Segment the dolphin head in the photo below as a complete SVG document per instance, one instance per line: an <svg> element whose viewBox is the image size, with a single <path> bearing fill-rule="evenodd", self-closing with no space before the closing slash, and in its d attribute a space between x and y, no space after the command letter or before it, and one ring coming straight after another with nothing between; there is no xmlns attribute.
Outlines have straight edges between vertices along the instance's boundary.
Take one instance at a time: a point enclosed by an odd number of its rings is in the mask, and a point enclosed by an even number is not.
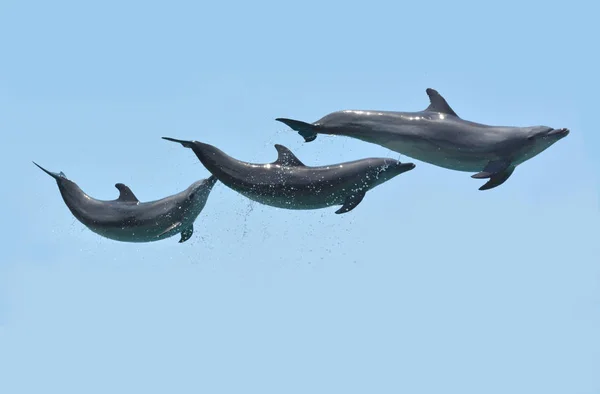
<svg viewBox="0 0 600 394"><path fill-rule="evenodd" d="M565 128L557 129L545 126L535 126L533 127L525 128L525 137L526 139L521 153L524 158L528 159L542 152L561 139L565 137L569 134L569 129Z"/></svg>
<svg viewBox="0 0 600 394"><path fill-rule="evenodd" d="M210 177L193 183L188 189L187 199L192 201L200 199L204 196L207 196L211 191L213 187L217 182L217 178L214 176L210 176Z"/></svg>
<svg viewBox="0 0 600 394"><path fill-rule="evenodd" d="M387 159L371 159L370 167L366 174L367 183L371 188L381 184L403 173L411 170L415 168L415 164L411 163L403 163L397 160L385 158Z"/></svg>
<svg viewBox="0 0 600 394"><path fill-rule="evenodd" d="M162 137L162 139L173 142L179 143L184 147L192 149L197 155L208 154L212 154L219 150L212 145L193 140L183 140L167 137Z"/></svg>
<svg viewBox="0 0 600 394"><path fill-rule="evenodd" d="M168 137L161 137L168 141L179 143L184 147L192 149L195 154L200 161L210 172L214 174L215 170L223 166L225 162L230 161L232 158L219 149L212 145L197 141L185 140L181 140Z"/></svg>
<svg viewBox="0 0 600 394"><path fill-rule="evenodd" d="M44 168L38 164L34 162L32 163L35 165L47 174L52 177L58 182L61 182L66 180L68 181L65 174L62 171L58 173L49 171Z"/></svg>
<svg viewBox="0 0 600 394"><path fill-rule="evenodd" d="M76 183L68 179L62 171L57 173L49 171L37 164L38 163L33 162L37 167L56 180L59 190L64 200L67 205L71 210L71 205L75 201L77 201L83 197L88 197L80 188Z"/></svg>
<svg viewBox="0 0 600 394"><path fill-rule="evenodd" d="M73 181L69 180L66 176L62 171L57 173L49 171L37 164L37 163L33 162L36 166L50 176L55 179L61 192L67 191L71 189L78 189L78 187Z"/></svg>
<svg viewBox="0 0 600 394"><path fill-rule="evenodd" d="M218 179L214 176L210 176L210 177L193 183L185 192L185 199L182 204L183 207L188 215L198 215L205 205L211 191Z"/></svg>

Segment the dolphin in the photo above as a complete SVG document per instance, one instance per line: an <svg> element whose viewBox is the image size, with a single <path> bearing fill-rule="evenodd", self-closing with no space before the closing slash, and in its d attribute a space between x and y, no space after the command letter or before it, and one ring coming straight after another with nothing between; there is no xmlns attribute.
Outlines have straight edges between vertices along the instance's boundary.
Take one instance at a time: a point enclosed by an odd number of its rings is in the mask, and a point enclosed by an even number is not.
<svg viewBox="0 0 600 394"><path fill-rule="evenodd" d="M342 214L353 210L363 199L367 191L415 167L413 163L402 163L396 160L385 158L372 158L337 164L316 167L306 166L286 146L275 144L278 155L277 161L267 164L256 164L244 162L231 157L212 145L196 141L187 141L166 137L162 138L182 144L184 147L191 148L203 165L225 185L250 199L262 204L285 209L304 210L317 209L342 205L335 213Z"/></svg>
<svg viewBox="0 0 600 394"><path fill-rule="evenodd" d="M64 202L75 217L90 230L106 238L124 242L148 242L161 240L181 233L180 243L187 241L192 235L194 230L193 223L204 208L210 193L217 180L214 176L195 182L185 190L179 193L159 200L148 202L140 202L128 186L121 183L114 184L120 193L119 197L115 200L104 201L95 199L86 194L76 183L68 179L63 172L58 173L50 172L34 162L36 166L55 179Z"/></svg>
<svg viewBox="0 0 600 394"><path fill-rule="evenodd" d="M487 190L503 184L512 174L516 166L537 155L548 148L556 142L569 134L569 130L565 128L556 129L545 126L522 127L490 126L461 119L436 90L429 88L425 90L431 103L425 110L418 112L400 112L369 110L344 110L331 113L313 123L284 118L276 119L299 133L308 142L313 141L319 134L342 135L377 144L417 160L445 168L459 171L477 172L471 177L477 179L490 179L478 190Z"/></svg>

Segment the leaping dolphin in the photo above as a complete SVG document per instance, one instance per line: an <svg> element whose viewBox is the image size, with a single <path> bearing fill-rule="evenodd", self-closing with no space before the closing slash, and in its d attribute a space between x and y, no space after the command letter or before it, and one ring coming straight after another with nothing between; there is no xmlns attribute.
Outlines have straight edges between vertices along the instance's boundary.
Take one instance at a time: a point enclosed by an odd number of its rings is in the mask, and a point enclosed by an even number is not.
<svg viewBox="0 0 600 394"><path fill-rule="evenodd" d="M50 172L34 162L36 166L55 179L63 199L69 209L78 220L93 232L110 239L125 242L149 242L161 240L181 233L180 243L187 241L192 235L194 230L193 223L204 208L210 193L217 180L214 176L196 182L180 193L159 200L148 202L140 202L128 186L121 183L114 184L120 193L119 197L115 200L106 201L94 199L88 195L74 182L68 179L63 172L58 173Z"/></svg>
<svg viewBox="0 0 600 394"><path fill-rule="evenodd" d="M340 214L352 211L363 199L366 192L400 174L413 169L415 165L411 163L402 163L396 160L384 158L372 158L325 166L315 167L306 166L286 146L275 144L278 155L277 161L267 164L256 164L240 161L226 154L214 146L196 141L188 141L162 137L167 140L180 143L185 147L191 148L202 163L220 182L250 199L266 205L288 209L306 210L323 208L336 205L342 205L335 213Z"/></svg>
<svg viewBox="0 0 600 394"><path fill-rule="evenodd" d="M490 179L478 190L487 190L503 184L512 174L516 166L542 152L569 133L567 128L556 129L545 126L522 127L490 126L461 119L436 90L429 88L426 91L431 103L425 110L418 112L408 112L345 110L331 113L313 123L309 123L286 118L275 119L284 123L304 137L306 142L312 141L320 134L342 135L377 144L417 160L453 170L477 173L471 177L478 179Z"/></svg>

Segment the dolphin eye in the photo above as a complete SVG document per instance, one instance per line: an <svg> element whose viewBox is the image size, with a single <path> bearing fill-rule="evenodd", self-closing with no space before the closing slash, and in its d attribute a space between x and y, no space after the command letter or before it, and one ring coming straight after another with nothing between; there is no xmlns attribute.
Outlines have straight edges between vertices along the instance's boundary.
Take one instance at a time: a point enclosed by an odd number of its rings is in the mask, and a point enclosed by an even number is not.
<svg viewBox="0 0 600 394"><path fill-rule="evenodd" d="M530 135L527 139L530 141L533 141L535 138L535 136L533 135L531 137Z"/></svg>

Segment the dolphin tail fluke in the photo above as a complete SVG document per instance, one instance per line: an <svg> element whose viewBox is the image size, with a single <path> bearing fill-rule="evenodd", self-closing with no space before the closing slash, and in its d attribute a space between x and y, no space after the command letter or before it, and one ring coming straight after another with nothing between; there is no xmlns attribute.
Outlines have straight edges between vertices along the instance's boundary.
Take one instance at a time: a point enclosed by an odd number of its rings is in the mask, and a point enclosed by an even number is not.
<svg viewBox="0 0 600 394"><path fill-rule="evenodd" d="M312 124L301 121L291 119L283 118L276 118L276 120L285 124L291 128L299 133L305 140L305 142L311 142L317 138L317 126Z"/></svg>
<svg viewBox="0 0 600 394"><path fill-rule="evenodd" d="M179 143L185 147L190 148L194 147L193 146L193 141L189 141L176 139L168 137L162 137L163 139L174 142Z"/></svg>
<svg viewBox="0 0 600 394"><path fill-rule="evenodd" d="M61 172L59 173L52 172L47 170L41 166L34 162L32 163L34 164L43 171L52 177L56 180L58 180L62 178L65 178L65 174Z"/></svg>

